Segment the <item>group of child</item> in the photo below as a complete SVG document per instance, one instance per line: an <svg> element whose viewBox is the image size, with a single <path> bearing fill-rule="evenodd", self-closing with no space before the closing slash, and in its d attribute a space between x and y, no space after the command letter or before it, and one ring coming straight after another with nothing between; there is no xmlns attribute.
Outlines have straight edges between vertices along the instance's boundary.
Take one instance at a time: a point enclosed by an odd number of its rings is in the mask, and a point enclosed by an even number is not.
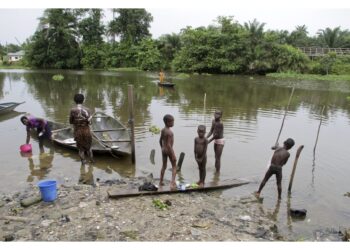
<svg viewBox="0 0 350 250"><path fill-rule="evenodd" d="M194 143L194 151L195 159L198 165L199 171L199 180L197 183L200 187L204 187L206 174L207 153L207 147L210 142L214 141L215 165L216 173L220 173L221 163L220 161L225 142L224 135L224 127L221 120L222 116L222 111L216 110L214 114L214 118L209 132L205 137L206 131L206 127L203 125L199 125L197 129L198 137L195 138ZM174 126L174 116L168 114L163 117L163 119L165 126L161 131L161 135L159 140L162 152L162 165L159 185L163 187L164 183L163 180L165 171L167 167L167 160L169 157L172 167L172 178L170 184L170 189L176 189L175 179L176 177L176 157L173 149L174 139L174 135L170 128ZM283 148L276 145L271 148L275 150L271 160L269 168L265 175L265 176L259 187L258 191L255 192L256 197L259 198L261 192L266 183L272 175L276 175L276 181L278 192L278 198L280 201L282 189L281 185L282 177L282 166L286 164L290 156L288 150L292 148L295 143L293 139L289 138L283 143Z"/></svg>
<svg viewBox="0 0 350 250"><path fill-rule="evenodd" d="M205 136L207 128L203 125L199 125L197 129L198 136L194 141L194 151L195 159L198 165L199 171L199 180L197 183L200 187L204 187L206 175L207 151L207 145L214 140L215 164L216 173L220 173L221 163L221 157L225 143L224 134L224 127L221 120L222 116L222 111L216 109L209 133ZM91 147L92 138L89 125L91 124L91 113L86 107L82 106L85 97L81 94L75 94L74 99L77 106L71 109L69 122L74 125L74 139L76 140L79 151L79 155L83 165L86 163L85 154L89 156L91 162L93 162L93 157ZM167 167L167 161L168 157L172 166L172 176L170 186L171 189L176 189L176 184L175 180L177 171L176 166L176 157L173 148L174 140L174 136L171 129L174 125L174 117L168 113L163 119L165 126L162 130L159 142L161 147L162 155L162 166L160 176L160 186L164 186L164 174ZM286 164L290 156L288 150L292 148L295 144L293 139L289 138L284 142L283 147L276 145L271 149L275 150L268 170L255 195L259 197L262 190L266 183L272 175L276 175L276 180L278 192L278 199L281 199L281 194L282 166ZM27 131L26 144L29 144L30 136L29 132L32 128L36 129L40 140L43 138L51 138L51 131L46 120L29 116L22 116L21 121L26 127Z"/></svg>

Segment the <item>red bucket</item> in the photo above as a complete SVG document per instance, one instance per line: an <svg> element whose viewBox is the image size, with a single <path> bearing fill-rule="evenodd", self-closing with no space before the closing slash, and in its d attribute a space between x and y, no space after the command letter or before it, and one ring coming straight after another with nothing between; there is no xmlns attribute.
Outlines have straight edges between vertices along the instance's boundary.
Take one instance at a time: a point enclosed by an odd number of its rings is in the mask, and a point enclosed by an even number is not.
<svg viewBox="0 0 350 250"><path fill-rule="evenodd" d="M20 151L23 153L27 153L32 151L32 147L31 144L24 144L20 146Z"/></svg>

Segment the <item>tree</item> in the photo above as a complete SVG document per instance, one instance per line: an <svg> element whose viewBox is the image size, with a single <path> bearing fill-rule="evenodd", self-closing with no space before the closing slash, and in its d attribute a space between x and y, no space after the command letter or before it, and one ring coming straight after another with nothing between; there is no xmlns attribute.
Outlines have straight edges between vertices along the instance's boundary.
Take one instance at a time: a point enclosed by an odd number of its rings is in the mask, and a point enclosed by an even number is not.
<svg viewBox="0 0 350 250"><path fill-rule="evenodd" d="M46 9L43 15L39 20L38 30L35 33L26 47L26 52L25 57L29 65L41 68L50 68L65 69L80 68L80 60L81 56L78 42L77 21L73 10L69 9Z"/></svg>
<svg viewBox="0 0 350 250"><path fill-rule="evenodd" d="M89 9L87 10L78 10L77 15L80 20L78 20L78 28L79 34L82 38L82 43L86 45L100 45L104 42L103 41L102 35L103 36L105 32L105 28L102 22L103 13L103 9Z"/></svg>
<svg viewBox="0 0 350 250"><path fill-rule="evenodd" d="M113 12L119 15L111 21L108 26L108 33L112 35L118 35L121 42L126 42L130 44L134 44L140 42L143 38L151 36L149 32L150 24L153 20L153 16L144 9L113 9Z"/></svg>
<svg viewBox="0 0 350 250"><path fill-rule="evenodd" d="M329 52L329 53L322 57L322 59L320 61L321 68L323 69L323 74L324 72L327 76L332 69L332 67L336 61L336 53L334 52Z"/></svg>
<svg viewBox="0 0 350 250"><path fill-rule="evenodd" d="M137 59L136 57L137 65L138 67L143 70L159 70L161 67L161 56L155 42L150 38L144 38L137 47Z"/></svg>
<svg viewBox="0 0 350 250"><path fill-rule="evenodd" d="M161 54L163 64L162 68L165 69L170 67L170 65L174 58L176 52L180 51L181 45L180 36L177 34L174 33L170 34L162 35L158 40L158 48Z"/></svg>
<svg viewBox="0 0 350 250"><path fill-rule="evenodd" d="M288 39L288 44L289 44L296 47L304 47L309 46L309 42L308 35L307 27L304 25L300 26L296 26L295 30L291 32L291 33Z"/></svg>
<svg viewBox="0 0 350 250"><path fill-rule="evenodd" d="M254 19L253 22L252 22L244 23L244 28L249 32L250 36L251 43L253 47L257 45L262 38L264 34L264 29L265 23L261 23Z"/></svg>
<svg viewBox="0 0 350 250"><path fill-rule="evenodd" d="M318 38L321 42L321 44L326 46L330 48L334 48L341 47L341 38L342 34L340 28L341 27L337 27L333 29L329 28L324 29L320 29L317 34L318 34Z"/></svg>
<svg viewBox="0 0 350 250"><path fill-rule="evenodd" d="M103 58L105 55L103 38L102 37L105 31L104 25L102 24L103 10L101 9L76 9L76 15L78 19L78 27L79 35L82 39L81 44L82 56L81 63L84 68L104 68L104 60Z"/></svg>

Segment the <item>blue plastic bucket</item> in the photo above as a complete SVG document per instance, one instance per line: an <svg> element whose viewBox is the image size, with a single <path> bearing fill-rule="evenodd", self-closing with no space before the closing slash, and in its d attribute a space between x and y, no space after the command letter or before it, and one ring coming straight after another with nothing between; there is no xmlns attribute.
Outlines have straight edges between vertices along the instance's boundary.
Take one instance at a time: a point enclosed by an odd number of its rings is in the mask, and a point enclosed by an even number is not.
<svg viewBox="0 0 350 250"><path fill-rule="evenodd" d="M58 183L54 180L43 180L45 181L41 181L37 184L40 190L42 199L46 202L50 202L56 200L57 196L57 189L56 184Z"/></svg>

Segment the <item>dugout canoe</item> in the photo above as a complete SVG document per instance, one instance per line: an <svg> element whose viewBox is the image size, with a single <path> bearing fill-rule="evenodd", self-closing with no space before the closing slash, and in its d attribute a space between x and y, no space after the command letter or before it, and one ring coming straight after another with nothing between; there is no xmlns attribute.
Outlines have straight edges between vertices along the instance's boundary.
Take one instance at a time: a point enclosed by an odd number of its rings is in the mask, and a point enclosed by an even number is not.
<svg viewBox="0 0 350 250"><path fill-rule="evenodd" d="M95 112L92 117L92 121L91 128L94 138L98 140L100 144L109 149L110 149L111 153L118 156L131 155L131 139L129 131L119 120L112 117L102 112Z"/></svg>
<svg viewBox="0 0 350 250"><path fill-rule="evenodd" d="M139 196L150 195L170 194L177 193L187 193L192 192L209 191L237 187L243 185L249 184L249 182L245 180L233 179L229 179L227 180L219 181L215 181L206 183L204 187L199 187L193 188L189 187L184 190L177 189L173 190L170 189L169 185L159 187L157 191L140 191L136 188L132 189L123 189L114 187L109 189L107 192L110 198L119 198Z"/></svg>
<svg viewBox="0 0 350 250"><path fill-rule="evenodd" d="M0 114L5 114L12 111L19 105L25 103L23 102L8 102L4 103L0 103Z"/></svg>
<svg viewBox="0 0 350 250"><path fill-rule="evenodd" d="M162 83L159 81L157 81L157 83L159 86L166 87L174 87L175 85L175 83L168 82L164 82Z"/></svg>

